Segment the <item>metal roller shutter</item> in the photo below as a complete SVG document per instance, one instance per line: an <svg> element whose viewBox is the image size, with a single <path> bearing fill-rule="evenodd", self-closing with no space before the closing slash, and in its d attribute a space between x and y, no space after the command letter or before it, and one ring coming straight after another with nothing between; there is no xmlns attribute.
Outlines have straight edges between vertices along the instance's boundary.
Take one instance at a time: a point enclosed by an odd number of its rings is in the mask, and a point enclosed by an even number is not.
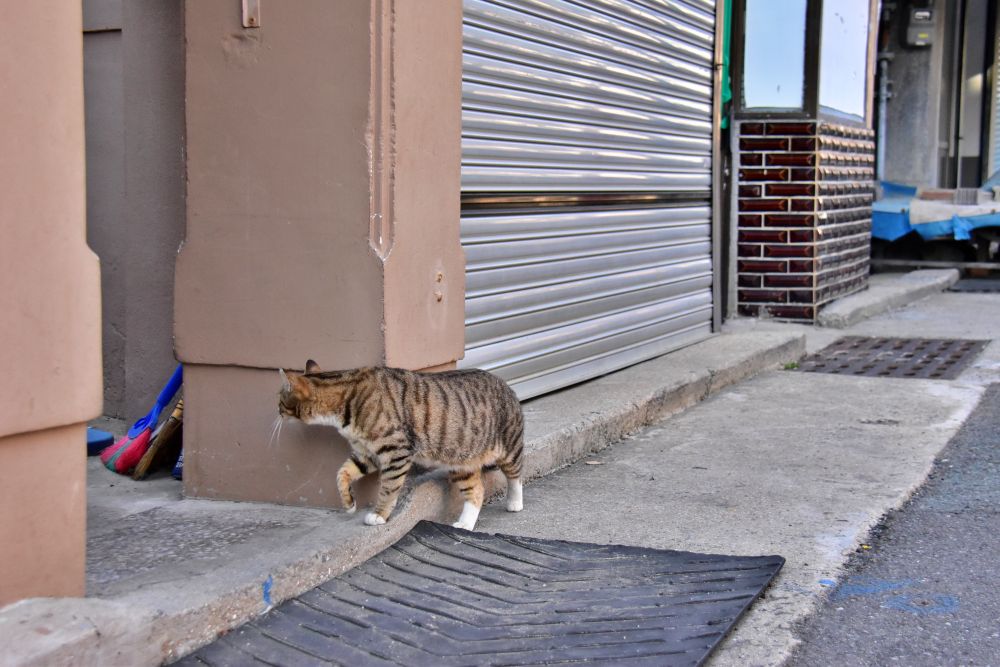
<svg viewBox="0 0 1000 667"><path fill-rule="evenodd" d="M462 239L467 261L466 356L459 366L486 368L506 378L524 399L602 374L706 338L711 331L713 313L711 235L714 2L707 0L464 0Z"/></svg>

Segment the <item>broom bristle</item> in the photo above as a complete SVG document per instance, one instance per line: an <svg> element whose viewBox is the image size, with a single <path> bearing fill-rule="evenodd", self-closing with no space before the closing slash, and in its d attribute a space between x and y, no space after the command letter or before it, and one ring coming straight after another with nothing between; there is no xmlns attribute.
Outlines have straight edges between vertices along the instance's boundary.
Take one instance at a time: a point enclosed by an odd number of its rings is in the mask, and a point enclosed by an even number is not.
<svg viewBox="0 0 1000 667"><path fill-rule="evenodd" d="M100 452L100 458L101 460L109 469L114 470L112 459L116 457L128 442L129 440L127 434Z"/></svg>
<svg viewBox="0 0 1000 667"><path fill-rule="evenodd" d="M124 446L114 458L113 465L113 470L121 474L127 474L141 459L150 445L151 432L149 429L145 429L137 436ZM111 462L105 465L111 466Z"/></svg>
<svg viewBox="0 0 1000 667"><path fill-rule="evenodd" d="M134 438L130 438L126 435L109 447L102 451L100 457L105 466L112 471L123 474L136 465L148 447L151 434L150 429L145 429Z"/></svg>

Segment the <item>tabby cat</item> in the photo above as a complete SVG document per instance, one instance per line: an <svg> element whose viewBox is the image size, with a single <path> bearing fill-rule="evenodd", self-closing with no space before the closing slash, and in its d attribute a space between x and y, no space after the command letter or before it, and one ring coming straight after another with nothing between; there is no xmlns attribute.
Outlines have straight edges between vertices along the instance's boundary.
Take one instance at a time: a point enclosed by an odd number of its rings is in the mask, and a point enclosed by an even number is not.
<svg viewBox="0 0 1000 667"><path fill-rule="evenodd" d="M455 527L473 530L484 498L482 471L485 466L498 466L508 480L507 511L517 512L522 509L523 414L517 397L504 381L485 371L475 369L425 373L385 367L374 367L324 372L310 359L304 374L280 370L283 384L279 397L279 416L304 422L334 426L349 442L352 453L337 473L338 490L348 513L357 510L350 484L368 473L379 472L379 494L374 509L363 520L368 525L384 524L392 511L412 465L447 468L452 484L457 484L465 503Z"/></svg>

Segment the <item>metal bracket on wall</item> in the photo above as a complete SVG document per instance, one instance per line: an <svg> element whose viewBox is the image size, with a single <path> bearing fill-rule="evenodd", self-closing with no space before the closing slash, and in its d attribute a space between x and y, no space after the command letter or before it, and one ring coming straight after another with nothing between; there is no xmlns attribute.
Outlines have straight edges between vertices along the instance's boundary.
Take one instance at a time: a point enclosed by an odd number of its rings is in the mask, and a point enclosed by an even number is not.
<svg viewBox="0 0 1000 667"><path fill-rule="evenodd" d="M370 163L370 229L369 244L381 260L386 260L394 245L394 216L393 207L395 183L394 146L394 94L393 51L395 0L375 0L372 4L373 17L372 28L372 46L370 66L370 120L366 140Z"/></svg>
<svg viewBox="0 0 1000 667"><path fill-rule="evenodd" d="M242 0L242 24L244 28L260 28L260 0Z"/></svg>

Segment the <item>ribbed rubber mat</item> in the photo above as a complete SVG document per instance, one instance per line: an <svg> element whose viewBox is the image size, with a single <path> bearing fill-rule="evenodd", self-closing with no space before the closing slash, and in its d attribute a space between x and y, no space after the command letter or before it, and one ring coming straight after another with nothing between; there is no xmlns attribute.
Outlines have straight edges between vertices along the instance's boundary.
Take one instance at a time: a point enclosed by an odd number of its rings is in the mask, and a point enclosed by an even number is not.
<svg viewBox="0 0 1000 667"><path fill-rule="evenodd" d="M930 379L955 379L975 358L985 347L989 341L981 340L860 337L849 336L840 339L803 360L799 367L802 371L873 377L884 377Z"/></svg>
<svg viewBox="0 0 1000 667"><path fill-rule="evenodd" d="M292 665L367 665L448 666L584 664L617 665L700 665L782 567L783 557L737 557L547 540L469 532L423 521L394 546L358 567L278 607L182 660L181 665L245 666L249 664Z"/></svg>

